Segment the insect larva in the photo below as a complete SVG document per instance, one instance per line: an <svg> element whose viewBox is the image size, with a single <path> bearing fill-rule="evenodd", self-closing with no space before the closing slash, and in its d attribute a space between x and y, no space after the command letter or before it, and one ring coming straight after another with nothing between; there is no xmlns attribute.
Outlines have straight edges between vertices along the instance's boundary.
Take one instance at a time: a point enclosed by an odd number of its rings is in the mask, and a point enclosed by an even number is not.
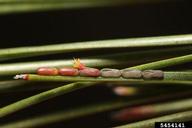
<svg viewBox="0 0 192 128"><path fill-rule="evenodd" d="M74 59L74 62L73 67L77 69L81 70L87 67L82 63L81 64L79 57L78 59Z"/></svg>
<svg viewBox="0 0 192 128"><path fill-rule="evenodd" d="M159 70L146 70L142 72L142 75L143 79L163 79L164 78L164 74L163 71Z"/></svg>
<svg viewBox="0 0 192 128"><path fill-rule="evenodd" d="M116 69L105 68L101 70L101 76L106 78L110 78L108 77L113 78L117 78L121 76L121 71L117 69Z"/></svg>
<svg viewBox="0 0 192 128"><path fill-rule="evenodd" d="M87 68L89 67L85 68L81 70L79 70L80 76L87 76L92 77L96 77L100 76L100 70L95 68Z"/></svg>
<svg viewBox="0 0 192 128"><path fill-rule="evenodd" d="M79 75L79 73L78 69L67 67L65 68L60 68L59 70L59 74L65 76L75 76Z"/></svg>
<svg viewBox="0 0 192 128"><path fill-rule="evenodd" d="M58 75L58 69L57 68L49 67L42 67L37 69L37 74L40 75Z"/></svg>
<svg viewBox="0 0 192 128"><path fill-rule="evenodd" d="M136 70L132 69L134 70L130 69L123 69L122 71L121 69L121 74L123 78L137 79L142 78L142 72L140 70Z"/></svg>

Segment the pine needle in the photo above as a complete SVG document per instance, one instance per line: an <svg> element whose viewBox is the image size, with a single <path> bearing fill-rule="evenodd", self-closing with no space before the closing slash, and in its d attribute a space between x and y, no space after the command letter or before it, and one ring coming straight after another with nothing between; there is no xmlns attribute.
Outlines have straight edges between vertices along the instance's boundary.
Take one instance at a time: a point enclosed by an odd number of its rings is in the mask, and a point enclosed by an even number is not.
<svg viewBox="0 0 192 128"><path fill-rule="evenodd" d="M19 58L35 56L42 55L46 55L60 53L74 52L81 51L90 50L103 49L120 48L125 48L152 47L158 47L177 46L188 46L192 45L192 36L191 34L185 35L168 36L154 37L135 38L125 39L120 39L108 40L98 41L78 42L74 43L56 44L52 45L36 46L32 46L16 48L1 49L0 52L0 60L4 60L12 58Z"/></svg>
<svg viewBox="0 0 192 128"><path fill-rule="evenodd" d="M25 0L0 0L0 14L6 14L19 13L36 12L53 10L57 10L76 9L89 8L102 7L119 6L132 4L152 3L156 3L164 1L167 1L165 0L124 0L83 0L72 0L74 1L66 0Z"/></svg>
<svg viewBox="0 0 192 128"><path fill-rule="evenodd" d="M192 111L184 111L186 112L181 112L174 114L164 116L156 118L151 119L138 122L134 123L121 126L115 127L118 128L154 128L155 126L155 122L179 122L190 121L192 118Z"/></svg>
<svg viewBox="0 0 192 128"><path fill-rule="evenodd" d="M150 80L136 79L132 79L118 78L111 78L95 77L97 78L92 77L88 77L76 76L78 77L70 76L47 76L32 74L26 74L28 79L26 80L31 81L38 81L61 82L119 82L134 83L139 84L143 83L149 84L160 83L164 83L171 84L173 81L173 84L182 82L182 81L190 81L188 82L192 84L192 72L164 72L164 80ZM22 77L21 78L22 80ZM183 82L184 83L186 82Z"/></svg>
<svg viewBox="0 0 192 128"><path fill-rule="evenodd" d="M66 93L79 89L87 87L96 84L94 83L85 82L83 83L73 83L69 84L53 89L46 91L36 95L30 97L19 101L4 107L0 109L0 118L7 115L22 109L27 107L38 103L49 99Z"/></svg>

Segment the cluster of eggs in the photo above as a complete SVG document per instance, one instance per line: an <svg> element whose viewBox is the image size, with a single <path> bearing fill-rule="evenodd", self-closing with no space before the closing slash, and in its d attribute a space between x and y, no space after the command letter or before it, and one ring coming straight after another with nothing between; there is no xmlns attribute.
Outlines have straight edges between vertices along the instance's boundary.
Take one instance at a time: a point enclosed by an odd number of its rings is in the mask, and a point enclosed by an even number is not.
<svg viewBox="0 0 192 128"><path fill-rule="evenodd" d="M129 79L142 79L140 78L147 79L162 79L164 78L164 74L163 71L159 70L148 70L142 71L134 69L122 69L122 70L106 68L100 70L95 68L86 67L83 63L80 62L80 59L74 59L74 63L73 67L67 67L56 69L58 68L50 67L42 67L37 69L37 74L40 75L53 75L70 76L79 76L94 77L98 77L100 76L106 78L117 78L121 77Z"/></svg>
<svg viewBox="0 0 192 128"><path fill-rule="evenodd" d="M98 77L100 76L106 78L117 78L121 77L129 79L142 79L140 78L147 79L163 79L164 75L163 71L159 70L147 70L143 71L132 69L122 69L122 70L106 68L100 70L95 68L89 68L79 69L81 70L74 68L68 67L62 68L58 68L60 69L49 67L51 68L46 67L42 67L37 70L37 74L42 75L53 75L70 76L79 76L94 77Z"/></svg>

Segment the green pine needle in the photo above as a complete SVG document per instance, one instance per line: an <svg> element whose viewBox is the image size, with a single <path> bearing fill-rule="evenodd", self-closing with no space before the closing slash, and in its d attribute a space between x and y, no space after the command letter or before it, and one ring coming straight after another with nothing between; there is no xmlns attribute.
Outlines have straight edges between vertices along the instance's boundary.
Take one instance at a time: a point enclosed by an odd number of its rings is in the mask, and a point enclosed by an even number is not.
<svg viewBox="0 0 192 128"><path fill-rule="evenodd" d="M89 83L84 83L86 84L80 83L75 83L69 84L64 86L49 90L50 91L43 92L39 94L22 100L12 104L4 107L0 109L0 117L2 117L6 115L10 114L21 109L25 108L29 106L40 102L51 98L57 96L61 94L64 94L71 91L85 87L86 87L96 84L93 82ZM151 70L152 69L156 67L154 65L147 65L149 66L145 66L145 68L149 68L151 66ZM158 63L155 63L157 64L155 65L159 67ZM169 63L168 62L166 66L169 66ZM161 64L161 60L159 63L160 64ZM182 57L179 58L183 59ZM171 62L170 64L173 65ZM42 97L44 98L41 98Z"/></svg>
<svg viewBox="0 0 192 128"><path fill-rule="evenodd" d="M95 77L97 78L92 77L88 77L76 76L78 77L72 76L47 76L32 74L27 74L28 76L28 80L31 81L42 81L65 82L118 82L135 83L139 84L144 83L148 84L161 83L170 83L171 85L172 81L174 84L178 82L179 83L183 81L190 81L188 82L192 84L192 72L164 72L164 80L152 80L134 79L116 78L111 78Z"/></svg>
<svg viewBox="0 0 192 128"><path fill-rule="evenodd" d="M45 124L55 123L56 122L63 121L89 115L101 112L112 110L120 108L127 106L132 106L132 105L148 103L151 101L153 101L157 98L152 97L154 98L144 98L137 100L139 99L129 101L125 100L120 100L104 103L89 105L81 107L83 108L78 108L65 111L62 111L45 115L40 116L23 120L14 122L7 124L1 126L1 128L30 128L44 125ZM149 105L152 106L154 111L161 113L166 111L167 112L179 111L186 110L190 109L192 106L191 107L192 100L190 99L186 99L188 100L183 100L171 102L168 103ZM158 96L157 99L159 99Z"/></svg>
<svg viewBox="0 0 192 128"><path fill-rule="evenodd" d="M191 121L192 117L192 111L184 111L186 112L181 112L174 114L164 116L156 118L151 119L138 122L125 125L117 127L115 128L154 128L155 126L155 122L178 122Z"/></svg>
<svg viewBox="0 0 192 128"><path fill-rule="evenodd" d="M188 63L192 62L192 54L187 55L168 59L158 61L145 64L139 65L140 66L136 66L129 68L126 69L137 69L141 70L154 69L158 69L167 67L175 65L183 64L184 63Z"/></svg>
<svg viewBox="0 0 192 128"><path fill-rule="evenodd" d="M143 3L153 3L165 1L167 0L72 0L74 1L68 0L26 0L0 0L0 14L6 14L19 13L34 12L55 10L74 9L89 8L102 7L119 6L132 4Z"/></svg>
<svg viewBox="0 0 192 128"><path fill-rule="evenodd" d="M61 53L73 52L89 50L103 49L120 48L127 48L146 47L158 47L177 46L190 46L192 43L192 35L190 34L188 35L181 35L171 36L151 37L140 38L120 39L108 40L98 41L80 42L74 43L58 44L50 45L38 46L34 46L15 48L1 49L0 52L0 60L8 59L13 58L18 58L34 56Z"/></svg>
<svg viewBox="0 0 192 128"><path fill-rule="evenodd" d="M83 83L73 83L66 85L53 89L46 91L36 95L30 97L19 101L4 107L0 109L0 118L17 111L27 107L41 102L57 96L73 91L79 89L94 85L95 85L95 83L85 82Z"/></svg>

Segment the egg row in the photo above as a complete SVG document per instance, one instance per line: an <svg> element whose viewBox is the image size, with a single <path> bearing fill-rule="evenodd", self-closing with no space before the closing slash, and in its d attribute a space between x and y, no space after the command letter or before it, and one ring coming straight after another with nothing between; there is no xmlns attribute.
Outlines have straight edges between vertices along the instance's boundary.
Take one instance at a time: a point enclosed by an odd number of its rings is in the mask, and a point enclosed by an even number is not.
<svg viewBox="0 0 192 128"><path fill-rule="evenodd" d="M42 75L47 75L54 76L52 75L70 76L79 76L94 77L98 77L100 76L106 78L117 78L121 77L129 79L142 79L140 78L147 79L163 79L164 77L164 72L160 70L148 70L142 71L134 69L122 69L122 70L106 68L100 70L95 68L88 68L88 67L81 70L79 70L75 68L58 68L60 69L49 67L42 67L37 69L37 74Z"/></svg>

